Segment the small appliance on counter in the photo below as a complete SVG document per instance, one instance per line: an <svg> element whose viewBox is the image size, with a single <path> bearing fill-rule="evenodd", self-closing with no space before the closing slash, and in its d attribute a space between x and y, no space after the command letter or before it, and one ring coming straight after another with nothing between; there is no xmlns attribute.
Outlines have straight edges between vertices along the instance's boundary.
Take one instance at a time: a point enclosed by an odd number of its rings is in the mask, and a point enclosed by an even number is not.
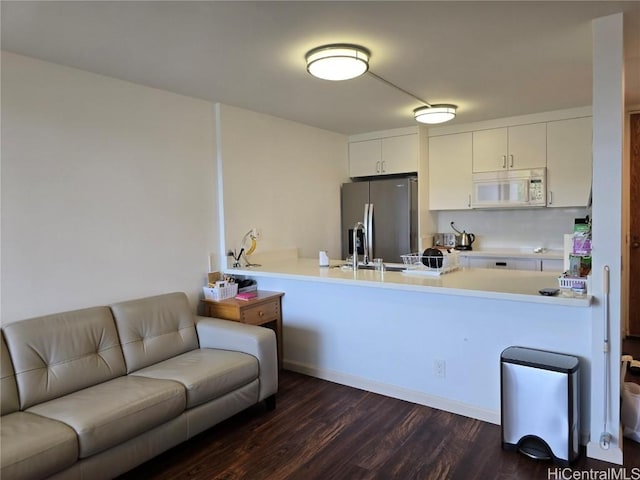
<svg viewBox="0 0 640 480"><path fill-rule="evenodd" d="M455 237L455 249L468 251L472 250L472 245L475 240L475 235L472 233L467 233L464 229L461 233L454 225L453 220L450 224L452 228L457 234Z"/></svg>
<svg viewBox="0 0 640 480"><path fill-rule="evenodd" d="M433 237L433 246L443 248L454 248L456 244L455 234L451 233L436 233Z"/></svg>

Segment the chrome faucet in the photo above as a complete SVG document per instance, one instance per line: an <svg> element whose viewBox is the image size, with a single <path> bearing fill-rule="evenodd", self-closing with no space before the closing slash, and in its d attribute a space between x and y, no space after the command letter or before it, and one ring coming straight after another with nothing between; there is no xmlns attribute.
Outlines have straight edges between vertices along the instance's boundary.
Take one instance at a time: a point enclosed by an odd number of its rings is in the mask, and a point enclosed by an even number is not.
<svg viewBox="0 0 640 480"><path fill-rule="evenodd" d="M367 234L365 225L361 222L356 222L353 228L353 236L352 240L353 250L353 269L355 272L358 268L358 255L357 240L358 236L357 234L358 230L362 229L363 233L363 241L364 247L363 264L369 264L368 251L368 247Z"/></svg>

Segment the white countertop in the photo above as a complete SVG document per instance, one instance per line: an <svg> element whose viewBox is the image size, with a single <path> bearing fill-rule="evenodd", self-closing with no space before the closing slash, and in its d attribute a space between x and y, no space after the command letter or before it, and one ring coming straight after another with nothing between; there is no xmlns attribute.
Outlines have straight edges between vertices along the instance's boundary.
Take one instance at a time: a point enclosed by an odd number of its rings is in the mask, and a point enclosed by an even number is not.
<svg viewBox="0 0 640 480"><path fill-rule="evenodd" d="M369 270L354 271L332 267L344 263L339 261L331 261L331 267L318 267L318 259L293 259L262 263L261 267L241 268L237 269L229 268L225 270L225 274L258 277L276 277L306 281L341 283L356 286L362 286L409 291L420 291L448 295L467 296L525 302L540 303L569 306L588 307L591 302L591 296L573 297L559 295L553 297L543 296L538 293L540 289L548 287L558 287L558 273L546 272L494 269L461 269L437 276L426 276L387 271L382 273Z"/></svg>

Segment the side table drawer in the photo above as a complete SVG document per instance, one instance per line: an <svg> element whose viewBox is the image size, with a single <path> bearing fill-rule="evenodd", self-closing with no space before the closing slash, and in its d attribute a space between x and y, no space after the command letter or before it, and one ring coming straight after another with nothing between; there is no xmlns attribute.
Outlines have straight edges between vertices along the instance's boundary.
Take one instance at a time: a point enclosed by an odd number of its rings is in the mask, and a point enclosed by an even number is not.
<svg viewBox="0 0 640 480"><path fill-rule="evenodd" d="M259 325L271 321L279 319L279 298L277 300L246 308L241 311L241 321L248 324Z"/></svg>

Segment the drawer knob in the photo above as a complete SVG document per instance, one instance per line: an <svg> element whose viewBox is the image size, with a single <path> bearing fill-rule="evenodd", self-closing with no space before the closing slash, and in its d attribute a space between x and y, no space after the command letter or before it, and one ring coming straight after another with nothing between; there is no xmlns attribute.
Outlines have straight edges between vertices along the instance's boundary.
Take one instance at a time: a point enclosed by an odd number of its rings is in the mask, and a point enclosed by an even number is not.
<svg viewBox="0 0 640 480"><path fill-rule="evenodd" d="M264 312L263 311L259 311L259 314L258 312L259 317L263 317L264 316Z"/></svg>

